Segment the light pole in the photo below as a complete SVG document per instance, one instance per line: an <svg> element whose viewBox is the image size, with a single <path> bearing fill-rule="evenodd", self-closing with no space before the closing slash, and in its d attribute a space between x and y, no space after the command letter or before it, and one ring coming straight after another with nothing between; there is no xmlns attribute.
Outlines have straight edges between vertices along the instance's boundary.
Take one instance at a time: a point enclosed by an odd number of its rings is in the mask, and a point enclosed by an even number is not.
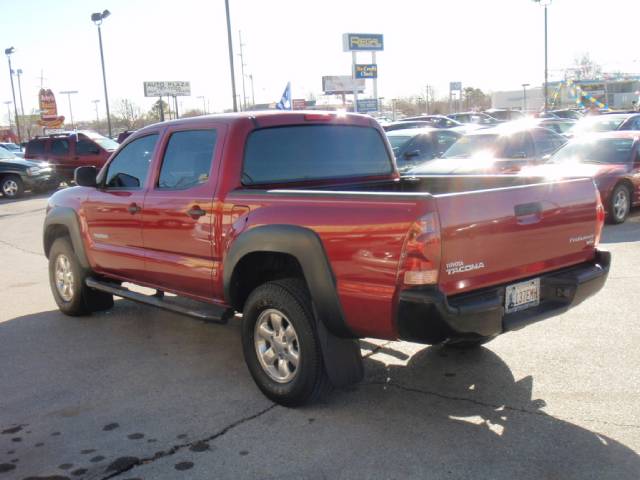
<svg viewBox="0 0 640 480"><path fill-rule="evenodd" d="M21 115L24 121L25 115L23 103L23 98L21 88L21 77L23 73L22 69L18 69L17 68L16 73L18 84L18 90L19 94ZM26 129L27 139L28 141L30 138L31 128L30 121L27 125Z"/></svg>
<svg viewBox="0 0 640 480"><path fill-rule="evenodd" d="M99 116L98 107L99 99L95 99L91 102L94 103L95 110L96 114L96 130L98 129L99 121Z"/></svg>
<svg viewBox="0 0 640 480"><path fill-rule="evenodd" d="M60 91L60 94L65 94L68 96L68 100L70 115L71 125L73 130L75 128L73 118L72 106L71 101L71 95L76 93L77 95L78 91L66 90L68 91Z"/></svg>
<svg viewBox="0 0 640 480"><path fill-rule="evenodd" d="M233 106L233 111L236 112L238 111L237 106L236 92L235 79L234 67L233 52L232 39L230 19L229 4L229 0L225 0L226 18L227 26L229 58L230 66L231 84L232 88Z"/></svg>
<svg viewBox="0 0 640 480"><path fill-rule="evenodd" d="M547 8L551 3L552 0L533 0L534 2L539 4L544 7L544 54L545 70L544 74L545 78L544 83L544 112L546 112L548 108L548 21Z"/></svg>
<svg viewBox="0 0 640 480"><path fill-rule="evenodd" d="M97 27L98 31L100 54L102 68L104 89L105 103L107 119L109 137L112 137L112 132L109 108L108 96L104 58L102 41L101 32L101 25L104 19L111 15L109 11L105 9L102 13L98 12L91 15L91 19Z"/></svg>
<svg viewBox="0 0 640 480"><path fill-rule="evenodd" d="M247 65L244 63L243 46L246 46L242 42L241 31L239 31L239 51L240 49L239 55L241 63L242 88L243 95L242 102L242 110L246 112L246 97L245 82L245 78L244 67Z"/></svg>
<svg viewBox="0 0 640 480"><path fill-rule="evenodd" d="M15 52L15 47L10 47L5 49L5 53L7 57L9 66L11 86L13 99L15 118L16 129L17 131L18 143L22 142L21 141L21 137L17 106L13 78L13 71L11 65L11 59L10 55Z"/></svg>
<svg viewBox="0 0 640 480"><path fill-rule="evenodd" d="M252 102L252 106L255 106L255 96L254 85L253 74L249 74L249 76L251 84Z"/></svg>
<svg viewBox="0 0 640 480"><path fill-rule="evenodd" d="M523 113L525 113L527 109L527 103L526 92L526 88L531 85L527 83L523 83L522 85L523 89Z"/></svg>
<svg viewBox="0 0 640 480"><path fill-rule="evenodd" d="M9 125L9 129L11 129L11 107L10 109L12 102L10 101L6 101L2 103L4 103L7 105L8 119Z"/></svg>
<svg viewBox="0 0 640 480"><path fill-rule="evenodd" d="M206 107L206 105L205 96L201 95L202 96L198 96L197 99L202 99L203 105L203 114L207 114Z"/></svg>

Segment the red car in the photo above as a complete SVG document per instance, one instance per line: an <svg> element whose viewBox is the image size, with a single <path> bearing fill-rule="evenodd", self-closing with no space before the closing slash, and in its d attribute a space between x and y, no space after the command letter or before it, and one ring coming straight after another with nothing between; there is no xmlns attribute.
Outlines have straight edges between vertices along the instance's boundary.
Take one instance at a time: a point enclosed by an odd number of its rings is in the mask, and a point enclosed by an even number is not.
<svg viewBox="0 0 640 480"><path fill-rule="evenodd" d="M112 308L115 295L211 321L226 322L242 311L241 340L246 364L258 387L270 398L284 405L299 405L318 397L328 385L343 386L358 381L364 374L358 338L404 339L429 344L448 342L462 348L477 346L498 335L566 311L602 289L609 270L610 255L597 249L605 216L591 179L545 182L513 176L466 179L435 177L400 179L391 148L380 125L365 115L297 111L293 112L257 112L190 118L148 126L132 134L101 170L86 166L76 170L76 187L57 192L49 199L43 233L52 294L61 311L71 316ZM163 299L164 291L201 301L201 308L188 307L172 298ZM156 295L146 296L121 286L124 281L157 289Z"/></svg>
<svg viewBox="0 0 640 480"><path fill-rule="evenodd" d="M55 170L57 175L63 180L69 181L73 179L75 168L82 166L89 166L102 167L110 156L118 147L118 143L97 133L89 131L72 131L35 137L28 142L26 146L24 158L30 160L40 160L47 161Z"/></svg>
<svg viewBox="0 0 640 480"><path fill-rule="evenodd" d="M575 138L552 156L547 164L525 168L521 171L521 175L540 175L553 178L584 176L593 178L597 186L607 213L607 220L615 224L624 222L633 206L640 206L640 131L615 131Z"/></svg>

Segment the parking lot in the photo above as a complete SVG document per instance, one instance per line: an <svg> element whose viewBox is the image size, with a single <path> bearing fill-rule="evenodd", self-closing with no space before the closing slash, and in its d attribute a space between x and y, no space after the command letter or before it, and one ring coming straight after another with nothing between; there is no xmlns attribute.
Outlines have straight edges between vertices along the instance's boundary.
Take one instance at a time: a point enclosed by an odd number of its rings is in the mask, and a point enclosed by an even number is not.
<svg viewBox="0 0 640 480"><path fill-rule="evenodd" d="M640 326L640 298L637 293L640 277L640 211L635 211L625 224L605 227L602 248L613 251L613 267L606 287L596 297L561 316L503 336L475 351L458 351L401 342L362 341L366 375L361 385L335 392L318 405L293 410L274 405L261 394L248 373L242 357L237 320L226 326L208 324L120 299L111 311L83 318L69 318L59 313L50 293L41 236L46 200L44 194L10 202L0 198L0 255L3 273L0 287L0 479L107 479L315 478L544 479L637 479L640 474Z"/></svg>

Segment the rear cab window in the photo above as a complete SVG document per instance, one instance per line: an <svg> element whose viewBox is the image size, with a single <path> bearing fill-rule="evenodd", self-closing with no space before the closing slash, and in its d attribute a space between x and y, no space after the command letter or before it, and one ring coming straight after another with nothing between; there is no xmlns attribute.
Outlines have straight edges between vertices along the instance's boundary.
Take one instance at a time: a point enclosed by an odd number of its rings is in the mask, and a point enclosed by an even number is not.
<svg viewBox="0 0 640 480"><path fill-rule="evenodd" d="M255 130L249 135L246 143L242 177L242 185L254 185L347 178L359 178L389 175L393 172L393 161L387 149L385 141L376 128L347 125L292 125L294 126L274 127Z"/></svg>

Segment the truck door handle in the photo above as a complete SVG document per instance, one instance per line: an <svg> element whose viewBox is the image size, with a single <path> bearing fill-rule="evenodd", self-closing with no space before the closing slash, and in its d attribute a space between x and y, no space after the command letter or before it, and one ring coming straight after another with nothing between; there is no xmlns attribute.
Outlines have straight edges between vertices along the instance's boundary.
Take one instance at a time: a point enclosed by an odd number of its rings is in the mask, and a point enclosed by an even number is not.
<svg viewBox="0 0 640 480"><path fill-rule="evenodd" d="M140 207L134 202L135 203L131 203L127 208L128 210L132 215L137 213L141 211L141 207Z"/></svg>
<svg viewBox="0 0 640 480"><path fill-rule="evenodd" d="M541 220L543 209L543 205L539 202L534 202L530 203L517 205L514 208L514 212L516 217L519 224L528 224L537 223Z"/></svg>
<svg viewBox="0 0 640 480"><path fill-rule="evenodd" d="M205 211L198 206L196 205L191 208L191 209L187 211L187 214L194 219L198 219L200 217L205 215L207 211Z"/></svg>

